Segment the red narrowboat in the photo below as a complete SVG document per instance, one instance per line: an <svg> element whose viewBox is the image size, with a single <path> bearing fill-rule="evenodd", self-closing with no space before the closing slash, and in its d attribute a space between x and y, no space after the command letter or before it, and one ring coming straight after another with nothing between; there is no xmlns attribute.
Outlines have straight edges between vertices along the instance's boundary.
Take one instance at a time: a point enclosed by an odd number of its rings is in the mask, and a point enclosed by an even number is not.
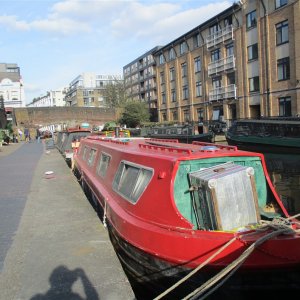
<svg viewBox="0 0 300 300"><path fill-rule="evenodd" d="M63 131L57 133L56 144L57 149L58 149L63 156L69 166L72 166L73 162L73 156L74 152L76 152L79 146L80 142L81 139L91 134L91 130L86 128L74 127L76 128L68 128L67 130Z"/></svg>
<svg viewBox="0 0 300 300"><path fill-rule="evenodd" d="M252 299L258 296L267 296L275 299L300 290L300 227L296 217L290 217L278 196L269 178L263 154L237 150L237 147L199 142L191 144L182 144L175 140L164 140L145 138L110 138L90 136L81 141L79 149L74 158L74 171L85 191L90 197L107 225L111 241L131 284L137 299L202 299L208 296L212 299Z"/></svg>

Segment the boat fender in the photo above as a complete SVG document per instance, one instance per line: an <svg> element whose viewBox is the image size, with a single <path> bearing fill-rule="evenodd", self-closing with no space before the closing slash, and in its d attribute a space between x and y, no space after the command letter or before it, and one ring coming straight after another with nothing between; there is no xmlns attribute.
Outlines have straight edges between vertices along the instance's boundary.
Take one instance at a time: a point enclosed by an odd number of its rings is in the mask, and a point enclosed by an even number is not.
<svg viewBox="0 0 300 300"><path fill-rule="evenodd" d="M107 207L107 199L104 199L104 208L103 221L103 225L106 229L107 227L106 219Z"/></svg>

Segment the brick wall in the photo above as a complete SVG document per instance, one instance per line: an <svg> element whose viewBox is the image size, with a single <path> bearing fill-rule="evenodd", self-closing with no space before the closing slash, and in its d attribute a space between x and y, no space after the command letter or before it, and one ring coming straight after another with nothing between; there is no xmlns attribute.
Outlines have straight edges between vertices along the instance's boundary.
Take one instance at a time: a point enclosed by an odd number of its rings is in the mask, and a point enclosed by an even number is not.
<svg viewBox="0 0 300 300"><path fill-rule="evenodd" d="M21 127L27 127L32 128L41 125L43 126L55 124L65 124L68 126L80 125L81 123L86 122L92 125L98 125L110 121L115 121L118 117L116 111L113 109L109 109L86 107L42 107L38 108L15 108L13 112L14 125Z"/></svg>

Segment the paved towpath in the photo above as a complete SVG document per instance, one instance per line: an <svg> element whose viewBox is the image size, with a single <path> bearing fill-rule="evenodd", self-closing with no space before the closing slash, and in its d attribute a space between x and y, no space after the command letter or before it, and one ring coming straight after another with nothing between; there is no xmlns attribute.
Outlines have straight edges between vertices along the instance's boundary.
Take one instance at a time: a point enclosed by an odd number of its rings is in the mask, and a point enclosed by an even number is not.
<svg viewBox="0 0 300 300"><path fill-rule="evenodd" d="M110 300L133 300L134 296L126 277L112 247L106 230L102 225L81 189L76 179L59 153L54 149L45 152L43 143L32 142L11 145L0 148L0 300L65 300L69 299ZM54 175L51 179L44 175L46 171L53 171Z"/></svg>

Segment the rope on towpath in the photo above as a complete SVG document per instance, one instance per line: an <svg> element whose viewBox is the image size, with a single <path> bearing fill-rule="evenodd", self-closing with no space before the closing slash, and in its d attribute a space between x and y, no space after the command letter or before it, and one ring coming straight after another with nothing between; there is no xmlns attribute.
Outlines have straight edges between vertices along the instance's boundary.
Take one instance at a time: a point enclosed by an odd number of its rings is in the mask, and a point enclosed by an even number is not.
<svg viewBox="0 0 300 300"><path fill-rule="evenodd" d="M276 236L283 234L300 234L300 229L295 229L291 226L296 225L300 228L300 222L295 221L291 222L291 220L296 218L300 216L300 214L296 215L288 218L275 218L271 221L261 221L260 224L261 226L257 228L254 232L252 231L243 235L239 236L239 239L247 235L247 236L272 229L273 231L263 236L250 245L239 257L226 267L213 277L189 294L182 300L187 300L204 299L210 295L230 278L250 255L255 249L266 241ZM235 236L204 262L168 289L153 299L158 300L162 298L173 290L201 269L210 262L213 258L219 254L238 238L238 236ZM200 298L198 297L203 296Z"/></svg>

